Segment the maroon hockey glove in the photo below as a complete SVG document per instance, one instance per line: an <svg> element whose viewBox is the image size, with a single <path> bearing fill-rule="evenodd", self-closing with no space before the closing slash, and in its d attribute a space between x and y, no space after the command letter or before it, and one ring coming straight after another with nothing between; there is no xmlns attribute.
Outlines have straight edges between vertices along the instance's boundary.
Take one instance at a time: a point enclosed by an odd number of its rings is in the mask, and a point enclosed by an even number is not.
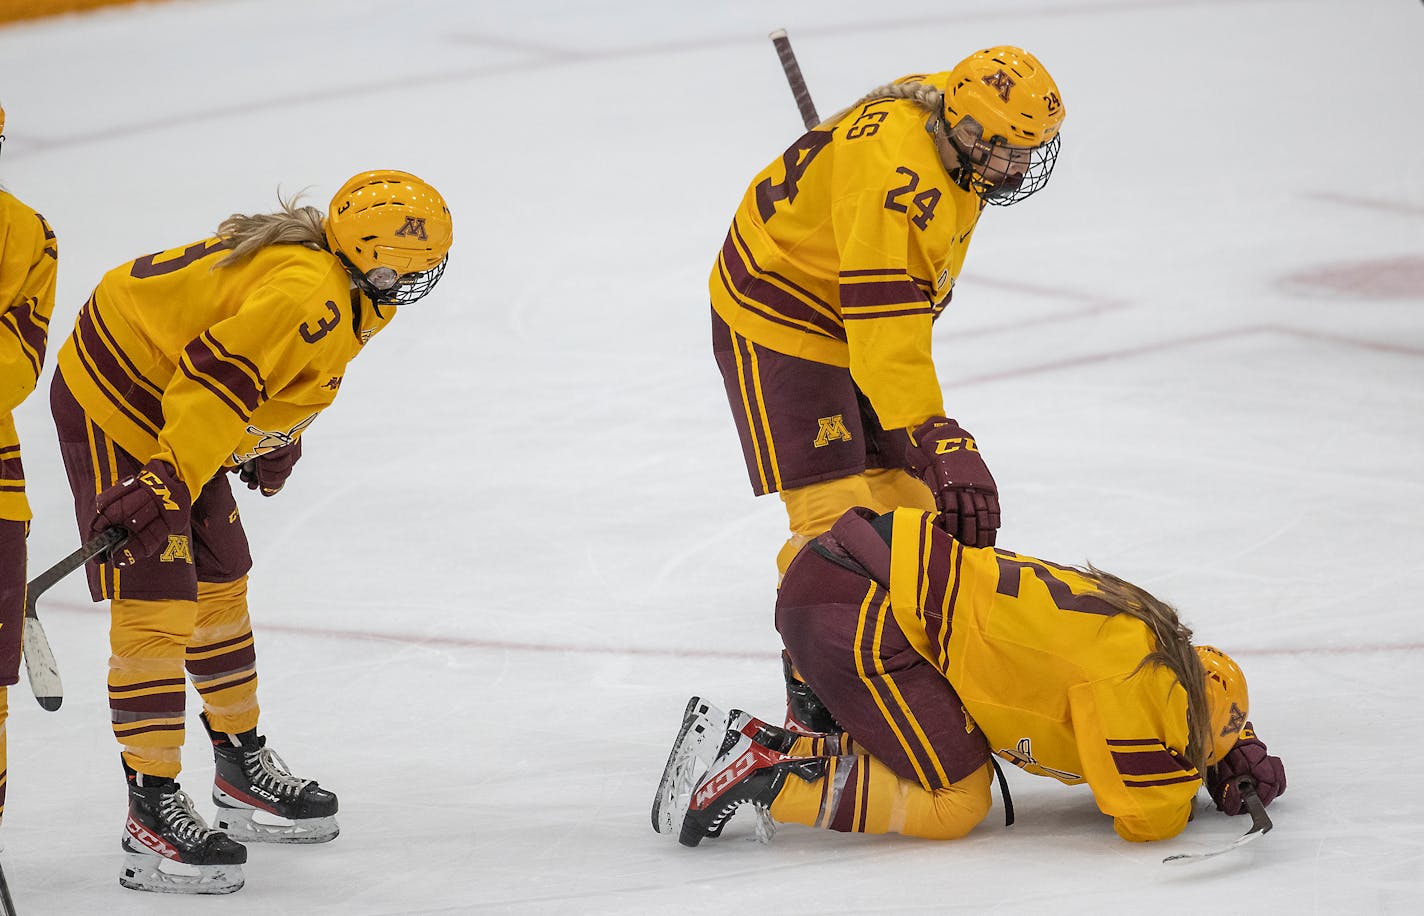
<svg viewBox="0 0 1424 916"><path fill-rule="evenodd" d="M946 531L966 546L985 547L994 545L1000 521L1000 510L996 484L978 450L975 440L955 420L933 416L913 432L907 453L912 469L932 490L941 513L938 523Z"/></svg>
<svg viewBox="0 0 1424 916"><path fill-rule="evenodd" d="M1245 813L1246 809L1240 786L1244 777L1254 778L1257 794L1263 805L1267 806L1286 789L1286 777L1281 758L1268 754L1266 746L1256 735L1249 721L1242 732L1243 737L1216 765L1208 770L1207 779L1208 789L1218 808L1230 816Z"/></svg>
<svg viewBox="0 0 1424 916"><path fill-rule="evenodd" d="M89 538L97 535L112 526L122 527L128 534L128 538L109 551L109 561L119 567L125 567L155 553L168 543L169 536L183 532L189 524L191 502L187 487L177 478L175 470L165 462L154 460L144 465L137 475L127 477L96 496L96 516L90 521Z"/></svg>
<svg viewBox="0 0 1424 916"><path fill-rule="evenodd" d="M241 480L246 483L249 490L260 490L264 497L271 497L281 490L292 471L294 465L301 458L301 441L297 440L291 444L283 446L249 460L237 469Z"/></svg>

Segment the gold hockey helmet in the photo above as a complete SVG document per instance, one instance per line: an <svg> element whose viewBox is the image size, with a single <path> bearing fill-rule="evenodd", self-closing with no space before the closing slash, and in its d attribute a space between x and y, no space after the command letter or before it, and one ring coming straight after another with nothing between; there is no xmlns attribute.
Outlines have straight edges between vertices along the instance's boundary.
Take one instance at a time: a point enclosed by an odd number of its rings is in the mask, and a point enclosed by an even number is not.
<svg viewBox="0 0 1424 916"><path fill-rule="evenodd" d="M1214 764L1220 761L1237 742L1246 723L1249 710L1249 701L1246 680L1240 668L1228 655L1212 646L1194 647L1205 670L1205 690L1213 745L1208 750L1208 764Z"/></svg>
<svg viewBox="0 0 1424 916"><path fill-rule="evenodd" d="M1065 111L1056 83L1036 57L1017 47L1000 46L979 51L962 61L950 71L944 93L943 116L947 134L967 168L962 169L961 184L979 194L988 204L1007 205L1024 199L1046 185L1057 159Z"/></svg>
<svg viewBox="0 0 1424 916"><path fill-rule="evenodd" d="M452 239L452 221L446 202L436 189L411 173L394 170L377 170L356 174L338 190L331 202L325 229L329 247L346 265L358 287L375 302L401 305L413 303L429 293L444 272Z"/></svg>

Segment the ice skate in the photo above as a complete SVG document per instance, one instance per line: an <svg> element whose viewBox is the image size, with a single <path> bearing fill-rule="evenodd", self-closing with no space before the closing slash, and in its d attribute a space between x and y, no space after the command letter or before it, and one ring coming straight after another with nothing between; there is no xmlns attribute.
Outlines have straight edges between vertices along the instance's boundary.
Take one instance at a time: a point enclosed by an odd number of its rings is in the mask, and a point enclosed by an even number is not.
<svg viewBox="0 0 1424 916"><path fill-rule="evenodd" d="M719 740L728 727L728 714L695 695L687 703L681 725L669 755L651 811L653 829L658 833L675 834L678 830L678 819L689 803L693 787L711 765L720 747Z"/></svg>
<svg viewBox="0 0 1424 916"><path fill-rule="evenodd" d="M214 746L216 769L212 798L217 806L214 826L243 841L306 844L323 843L335 838L340 831L335 816L338 809L338 797L314 781L294 777L280 758L253 729L239 734L213 732L205 713L201 718Z"/></svg>
<svg viewBox="0 0 1424 916"><path fill-rule="evenodd" d="M825 758L792 758L762 744L757 739L766 724L740 712L744 720L726 731L717 756L707 772L697 784L683 812L679 841L685 846L696 847L704 837L719 837L726 822L742 804L750 803L766 813L788 775L793 773L809 782L824 775ZM768 816L759 819L758 836L769 837L770 820Z"/></svg>
<svg viewBox="0 0 1424 916"><path fill-rule="evenodd" d="M834 718L821 700L795 670L788 653L784 649L782 653L783 672L786 689L787 707L784 726L787 730L807 734L827 734L839 731L839 727Z"/></svg>
<svg viewBox="0 0 1424 916"><path fill-rule="evenodd" d="M211 829L193 809L191 800L175 781L138 773L125 766L129 784L129 808L122 845L125 855L119 883L126 888L153 892L187 894L228 894L239 890L244 884L243 864L247 858L247 849L220 831Z"/></svg>

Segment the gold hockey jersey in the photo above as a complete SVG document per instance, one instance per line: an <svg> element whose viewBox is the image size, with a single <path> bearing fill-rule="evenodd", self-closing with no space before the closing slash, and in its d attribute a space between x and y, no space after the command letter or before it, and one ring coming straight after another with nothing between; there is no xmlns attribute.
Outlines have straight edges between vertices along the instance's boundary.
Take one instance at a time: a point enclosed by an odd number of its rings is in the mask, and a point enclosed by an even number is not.
<svg viewBox="0 0 1424 916"><path fill-rule="evenodd" d="M1146 624L1107 605L1087 578L1072 569L996 548L966 548L933 525L933 514L902 508L894 513L891 562L891 604L896 619L918 652L942 671L986 736L994 753L1031 773L1090 786L1099 809L1113 818L1117 834L1133 842L1168 838L1183 830L1202 777L1184 757L1188 738L1186 691L1166 667L1138 665L1156 646Z"/></svg>
<svg viewBox="0 0 1424 916"><path fill-rule="evenodd" d="M57 239L45 219L8 193L0 189L0 520L27 521L32 517L26 497L18 436L12 413L34 391L45 358L49 323L54 303L57 263Z"/></svg>
<svg viewBox="0 0 1424 916"><path fill-rule="evenodd" d="M876 99L855 106L835 123L809 131L753 179L737 210L709 281L712 307L734 332L776 352L847 368L887 429L914 428L930 416L945 414L931 351L932 322L947 304L983 205L977 196L952 183L926 128L931 116L912 100ZM948 73L909 77L944 87Z"/></svg>
<svg viewBox="0 0 1424 916"><path fill-rule="evenodd" d="M156 457L173 465L194 496L217 471L295 441L319 413L334 401L350 360L393 316L393 307L377 307L352 289L347 271L332 254L296 244L269 245L239 263L216 268L229 246L220 239L211 238L190 245L142 257L107 272L79 314L74 331L58 355L59 370L87 415L121 447L143 461Z"/></svg>

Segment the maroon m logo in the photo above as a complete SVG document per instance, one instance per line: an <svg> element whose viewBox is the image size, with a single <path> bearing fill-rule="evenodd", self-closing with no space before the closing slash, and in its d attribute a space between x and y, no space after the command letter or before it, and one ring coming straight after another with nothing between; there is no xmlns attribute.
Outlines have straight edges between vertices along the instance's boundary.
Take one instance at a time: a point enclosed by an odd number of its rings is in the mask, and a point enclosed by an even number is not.
<svg viewBox="0 0 1424 916"><path fill-rule="evenodd" d="M982 82L996 90L1003 102L1009 102L1010 91L1016 83L1001 69L993 74L982 78Z"/></svg>
<svg viewBox="0 0 1424 916"><path fill-rule="evenodd" d="M402 227L393 234L399 237L413 237L424 241L428 240L425 218L407 216Z"/></svg>

